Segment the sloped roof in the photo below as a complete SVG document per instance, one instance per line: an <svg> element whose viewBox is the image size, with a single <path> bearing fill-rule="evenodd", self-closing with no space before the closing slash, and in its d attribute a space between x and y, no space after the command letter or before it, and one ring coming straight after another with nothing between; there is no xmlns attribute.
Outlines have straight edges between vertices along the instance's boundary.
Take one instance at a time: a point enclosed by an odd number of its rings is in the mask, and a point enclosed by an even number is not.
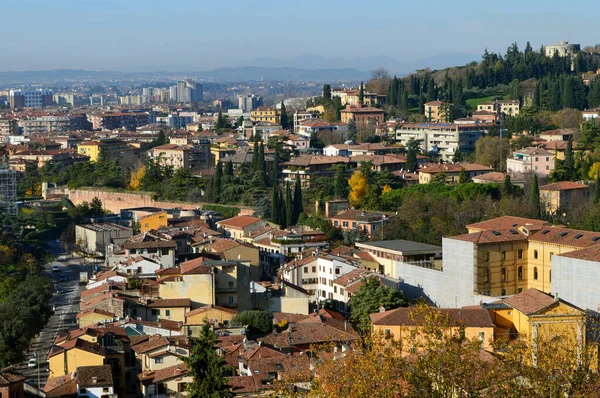
<svg viewBox="0 0 600 398"><path fill-rule="evenodd" d="M485 230L468 234L459 235L451 237L451 239L466 241L478 244L517 241L525 241L528 237L518 229L514 228L515 229L491 230Z"/></svg>
<svg viewBox="0 0 600 398"><path fill-rule="evenodd" d="M235 217L229 219L223 220L217 222L220 226L234 228L244 228L251 225L263 221L259 218L248 216L239 216Z"/></svg>
<svg viewBox="0 0 600 398"><path fill-rule="evenodd" d="M466 226L469 229L489 230L500 229L511 229L518 228L522 226L535 225L547 225L547 222L542 220L525 218L521 217L507 216L503 216L492 219L476 223L470 224Z"/></svg>
<svg viewBox="0 0 600 398"><path fill-rule="evenodd" d="M546 185L539 187L540 191L562 191L569 190L586 189L590 187L588 185L576 182L568 181L562 181Z"/></svg>
<svg viewBox="0 0 600 398"><path fill-rule="evenodd" d="M554 297L535 288L530 288L522 292L507 298L494 302L494 304L500 303L504 303L526 315L533 314L555 303L556 301Z"/></svg>
<svg viewBox="0 0 600 398"><path fill-rule="evenodd" d="M439 312L448 320L450 326L483 327L494 327L487 309L483 308L471 309L460 308L456 309L450 308L432 309ZM370 314L371 321L374 325L415 326L419 326L421 318L412 316L413 309L406 307L402 307L396 309Z"/></svg>

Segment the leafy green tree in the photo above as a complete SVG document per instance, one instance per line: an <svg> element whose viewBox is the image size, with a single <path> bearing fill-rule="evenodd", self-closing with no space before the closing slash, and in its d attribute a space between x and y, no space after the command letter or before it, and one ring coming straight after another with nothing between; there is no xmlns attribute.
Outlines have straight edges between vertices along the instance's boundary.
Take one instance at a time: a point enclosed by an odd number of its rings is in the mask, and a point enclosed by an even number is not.
<svg viewBox="0 0 600 398"><path fill-rule="evenodd" d="M516 100L520 100L521 96L520 89L520 84L518 79L514 79L510 84L509 87L509 91L508 93L509 99Z"/></svg>
<svg viewBox="0 0 600 398"><path fill-rule="evenodd" d="M464 168L461 168L461 170L459 174L459 184L464 184L469 182L469 178Z"/></svg>
<svg viewBox="0 0 600 398"><path fill-rule="evenodd" d="M569 136L569 138L565 152L564 166L565 174L565 179L569 181L576 179L575 161L574 158L573 151L572 136Z"/></svg>
<svg viewBox="0 0 600 398"><path fill-rule="evenodd" d="M102 203L100 199L96 197L94 197L91 202L90 205L90 212L92 216L99 216L103 214L104 214L103 204Z"/></svg>
<svg viewBox="0 0 600 398"><path fill-rule="evenodd" d="M272 318L268 312L261 310L246 310L248 311L243 311L234 316L231 322L236 325L248 325L251 332L267 334L273 330L273 323Z"/></svg>
<svg viewBox="0 0 600 398"><path fill-rule="evenodd" d="M541 217L541 212L540 193L537 175L534 174L531 190L530 197L530 203L536 211L537 217Z"/></svg>
<svg viewBox="0 0 600 398"><path fill-rule="evenodd" d="M215 127L214 127L216 131L220 131L231 128L231 124L229 121L228 117L227 117L223 115L221 110L219 110L217 120L215 123Z"/></svg>
<svg viewBox="0 0 600 398"><path fill-rule="evenodd" d="M294 217L293 224L296 224L300 215L304 212L303 203L301 183L299 174L297 174L296 179L294 191L294 196L293 209Z"/></svg>
<svg viewBox="0 0 600 398"><path fill-rule="evenodd" d="M188 396L194 398L225 398L232 397L235 395L229 390L228 379L222 376L227 371L226 363L222 357L218 355L216 350L217 336L211 329L209 323L206 321L201 330L198 338L190 337L191 348L189 357L184 357L183 359L193 380L187 387Z"/></svg>
<svg viewBox="0 0 600 398"><path fill-rule="evenodd" d="M365 280L357 292L351 297L350 301L351 313L350 322L354 328L364 334L370 332L370 321L369 314L377 312L382 306L387 310L394 309L399 307L408 306L408 302L401 291L392 289L386 286L383 286L378 278L373 276Z"/></svg>
<svg viewBox="0 0 600 398"><path fill-rule="evenodd" d="M280 120L282 128L286 130L289 129L289 120L284 102L282 100L281 105L281 109L280 114L281 112Z"/></svg>

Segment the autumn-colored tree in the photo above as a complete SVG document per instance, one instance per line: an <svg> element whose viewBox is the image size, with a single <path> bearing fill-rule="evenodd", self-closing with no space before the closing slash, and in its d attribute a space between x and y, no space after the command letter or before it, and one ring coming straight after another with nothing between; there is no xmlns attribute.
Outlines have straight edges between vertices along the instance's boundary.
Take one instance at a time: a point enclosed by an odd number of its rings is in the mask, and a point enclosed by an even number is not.
<svg viewBox="0 0 600 398"><path fill-rule="evenodd" d="M141 165L141 166L137 168L131 172L130 180L128 184L128 189L133 190L139 190L141 185L141 181L144 176L146 171L146 167L145 165Z"/></svg>
<svg viewBox="0 0 600 398"><path fill-rule="evenodd" d="M593 163L589 170L588 175L589 178L593 180L599 179L598 178L598 176L600 172L600 162L596 162L594 163Z"/></svg>
<svg viewBox="0 0 600 398"><path fill-rule="evenodd" d="M382 195L388 192L392 191L392 187L391 189L390 185L387 184L383 186L382 191Z"/></svg>
<svg viewBox="0 0 600 398"><path fill-rule="evenodd" d="M363 173L359 171L355 171L351 177L348 182L350 187L350 192L348 198L350 205L355 207L359 207L363 199L367 194L368 189L367 180Z"/></svg>

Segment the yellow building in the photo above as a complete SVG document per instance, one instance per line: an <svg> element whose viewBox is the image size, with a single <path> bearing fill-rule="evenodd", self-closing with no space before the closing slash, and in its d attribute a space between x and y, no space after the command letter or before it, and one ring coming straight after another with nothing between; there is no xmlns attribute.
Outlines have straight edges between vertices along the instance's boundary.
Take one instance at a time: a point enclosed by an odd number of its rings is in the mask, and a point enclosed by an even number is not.
<svg viewBox="0 0 600 398"><path fill-rule="evenodd" d="M168 215L166 211L160 212L148 215L139 219L140 228L140 232L147 232L151 230L158 230L162 228L166 228L168 225Z"/></svg>
<svg viewBox="0 0 600 398"><path fill-rule="evenodd" d="M537 289L531 288L513 296L485 305L489 312L493 322L498 326L497 337L507 335L511 338L518 338L525 339L533 349L533 360L535 363L535 354L539 344L549 343L556 338L573 338L580 354L586 343L586 318L585 311L569 303L552 296Z"/></svg>
<svg viewBox="0 0 600 398"><path fill-rule="evenodd" d="M540 192L540 199L541 205L545 212L549 214L561 216L572 209L576 205L582 202L589 193L589 186L581 183L569 181L563 181L546 185L539 188Z"/></svg>
<svg viewBox="0 0 600 398"><path fill-rule="evenodd" d="M158 299L150 300L147 304L147 308L151 311L151 315L146 317L149 322L155 322L164 319L180 322L185 322L185 314L191 309L191 300L188 298L171 298L169 299Z"/></svg>
<svg viewBox="0 0 600 398"><path fill-rule="evenodd" d="M483 308L465 308L453 309L445 308L437 309L430 309L439 313L444 321L439 327L446 329L446 333L461 335L470 340L480 340L484 349L490 348L494 338L494 325L487 310ZM426 325L425 316L413 315L414 309L405 307L386 311L384 310L370 315L373 331L378 332L402 342L403 351L406 355L411 351L411 347L418 338L414 333Z"/></svg>
<svg viewBox="0 0 600 398"><path fill-rule="evenodd" d="M429 122L438 122L443 121L442 105L445 103L442 101L431 101L424 104L424 114L427 118Z"/></svg>
<svg viewBox="0 0 600 398"><path fill-rule="evenodd" d="M259 249L252 245L231 239L221 239L215 238L211 244L206 247L206 252L220 254L221 257L227 260L235 260L242 259L250 264L251 277L253 281L259 281L261 275Z"/></svg>
<svg viewBox="0 0 600 398"><path fill-rule="evenodd" d="M96 325L100 323L109 322L113 321L115 318L115 314L101 309L94 308L78 313L76 317L80 328L92 325Z"/></svg>
<svg viewBox="0 0 600 398"><path fill-rule="evenodd" d="M217 306L205 306L186 313L186 325L203 325L205 320L209 321L213 320L221 324L227 325L238 312L238 311L233 309Z"/></svg>
<svg viewBox="0 0 600 398"><path fill-rule="evenodd" d="M91 161L97 161L100 155L106 155L107 158L119 158L127 148L127 144L123 141L112 139L108 140L92 141L83 142L77 145L77 153L89 157Z"/></svg>
<svg viewBox="0 0 600 398"><path fill-rule="evenodd" d="M453 240L472 242L476 254L473 260L476 271L475 290L480 294L491 296L500 296L516 294L532 288L548 293L552 293L552 268L551 264L553 256L589 247L600 243L600 233L566 228L559 226L548 226L546 221L506 216L466 226L470 233L446 238L447 245Z"/></svg>
<svg viewBox="0 0 600 398"><path fill-rule="evenodd" d="M230 136L228 137L222 137L217 139L213 141L211 147L210 146L211 157L215 166L217 165L219 161L228 156L232 156L236 154L238 149L238 143L235 137Z"/></svg>
<svg viewBox="0 0 600 398"><path fill-rule="evenodd" d="M261 106L251 111L251 122L268 122L276 124L280 124L280 116L278 111L274 108L266 106Z"/></svg>

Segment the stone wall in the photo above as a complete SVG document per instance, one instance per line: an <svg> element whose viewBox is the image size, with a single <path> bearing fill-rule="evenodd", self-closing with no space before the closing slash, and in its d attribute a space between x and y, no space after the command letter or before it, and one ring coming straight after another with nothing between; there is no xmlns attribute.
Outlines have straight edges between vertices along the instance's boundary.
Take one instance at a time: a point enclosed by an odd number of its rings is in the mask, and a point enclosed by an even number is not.
<svg viewBox="0 0 600 398"><path fill-rule="evenodd" d="M87 201L89 203L96 197L102 201L105 210L118 214L121 209L144 207L155 207L167 209L173 208L188 209L196 209L202 206L198 203L172 202L154 200L150 194L138 193L115 192L99 190L89 190L80 189L76 190L69 190L68 196L75 206Z"/></svg>

